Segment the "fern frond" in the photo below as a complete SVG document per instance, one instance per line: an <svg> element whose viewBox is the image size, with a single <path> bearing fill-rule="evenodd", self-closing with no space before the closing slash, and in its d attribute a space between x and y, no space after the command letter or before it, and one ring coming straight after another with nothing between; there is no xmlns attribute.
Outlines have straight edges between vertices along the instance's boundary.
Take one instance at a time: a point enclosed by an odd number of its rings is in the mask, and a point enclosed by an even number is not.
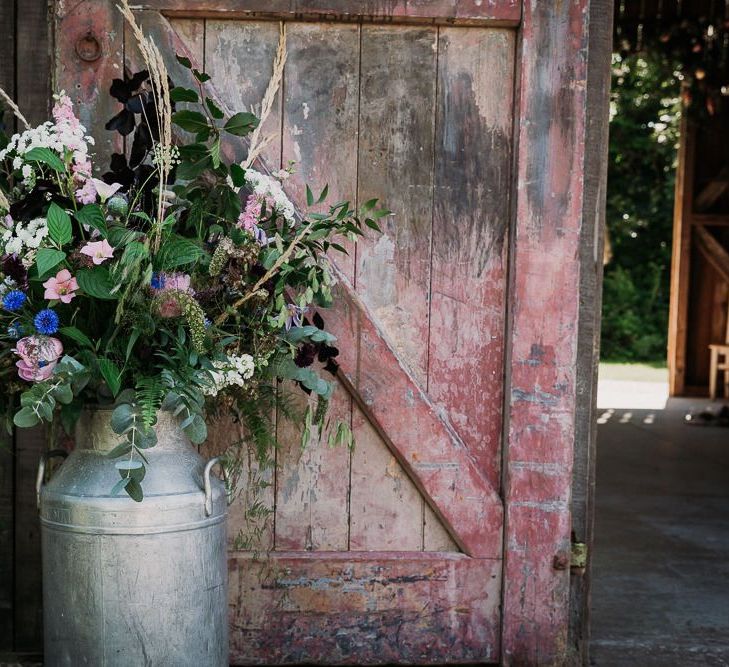
<svg viewBox="0 0 729 667"><path fill-rule="evenodd" d="M145 427L150 428L156 423L158 413L164 399L167 390L162 380L161 376L139 378L135 386L135 401L137 405Z"/></svg>

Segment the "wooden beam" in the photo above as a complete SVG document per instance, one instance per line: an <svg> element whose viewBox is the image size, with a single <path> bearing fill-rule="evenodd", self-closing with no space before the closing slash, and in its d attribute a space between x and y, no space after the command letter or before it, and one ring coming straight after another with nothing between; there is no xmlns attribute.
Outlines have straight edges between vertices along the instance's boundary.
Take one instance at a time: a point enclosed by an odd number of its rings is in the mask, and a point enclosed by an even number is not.
<svg viewBox="0 0 729 667"><path fill-rule="evenodd" d="M590 625L591 556L594 530L594 499L597 428L596 405L602 296L603 252L608 155L609 101L611 70L613 0L590 0L586 107L588 112L585 144L591 148L584 155L584 182L583 223L580 245L580 300L578 326L575 430L572 499L571 504L573 541L588 545L588 562L585 568L571 568L569 646L578 658L579 664L588 664Z"/></svg>
<svg viewBox="0 0 729 667"><path fill-rule="evenodd" d="M516 178L516 211L512 249L510 355L507 365L507 412L505 466L505 565L502 622L502 663L508 665L565 664L568 643L571 533L570 503L577 403L577 364L581 271L580 250L584 233L594 229L595 216L584 219L585 152L586 148L588 31L591 0L560 2L524 0L520 50L517 171Z"/></svg>
<svg viewBox="0 0 729 667"><path fill-rule="evenodd" d="M695 225L695 240L697 247L705 258L717 272L725 282L729 284L729 254L715 237L702 225Z"/></svg>
<svg viewBox="0 0 729 667"><path fill-rule="evenodd" d="M696 225L709 227L713 226L718 227L725 227L729 226L729 215L725 214L695 214L690 217L690 224L696 226Z"/></svg>
<svg viewBox="0 0 729 667"><path fill-rule="evenodd" d="M186 17L245 18L266 19L360 21L399 23L417 23L508 26L515 27L520 22L521 0L491 0L484 2L469 0L422 0L415 2L404 0L367 0L363 3L350 0L239 0L140 0L132 4L135 9L146 9L159 11L166 15Z"/></svg>
<svg viewBox="0 0 729 667"><path fill-rule="evenodd" d="M694 206L695 211L700 212L708 209L725 193L729 190L729 167L724 166L717 176L709 181L709 183L696 195Z"/></svg>
<svg viewBox="0 0 729 667"><path fill-rule="evenodd" d="M670 288L668 343L669 391L671 396L683 395L685 388L688 304L690 281L691 227L693 192L695 130L689 122L686 114L682 114L678 160L676 176Z"/></svg>
<svg viewBox="0 0 729 667"><path fill-rule="evenodd" d="M501 569L500 560L476 559L453 553L363 552L270 552L265 558L236 552L229 559L229 597L232 664L394 664L497 663Z"/></svg>

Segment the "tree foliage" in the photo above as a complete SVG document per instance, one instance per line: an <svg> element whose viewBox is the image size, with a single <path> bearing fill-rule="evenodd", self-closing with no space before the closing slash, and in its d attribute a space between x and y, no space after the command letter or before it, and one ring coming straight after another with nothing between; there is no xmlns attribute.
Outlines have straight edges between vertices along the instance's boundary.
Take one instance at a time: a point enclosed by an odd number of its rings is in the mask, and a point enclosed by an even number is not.
<svg viewBox="0 0 729 667"><path fill-rule="evenodd" d="M680 76L677 64L664 54L652 52L625 56L613 55L607 202L607 225L612 256L605 270L603 300L602 355L604 359L619 361L662 361L666 354L670 259L675 173L680 115Z"/></svg>

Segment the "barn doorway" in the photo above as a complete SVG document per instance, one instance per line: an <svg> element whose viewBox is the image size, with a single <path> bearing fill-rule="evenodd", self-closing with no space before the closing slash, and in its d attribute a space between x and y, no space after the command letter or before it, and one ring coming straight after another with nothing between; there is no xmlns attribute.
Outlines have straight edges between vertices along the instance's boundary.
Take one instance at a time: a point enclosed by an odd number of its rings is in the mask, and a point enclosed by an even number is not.
<svg viewBox="0 0 729 667"><path fill-rule="evenodd" d="M729 594L729 407L729 392L723 397L723 377L711 368L711 346L729 343L729 6L726 2L658 0L623 0L616 3L607 217L608 229L603 299L602 360L599 379L596 499L592 602L592 663L598 665L729 665ZM716 378L716 399L710 398L711 377Z"/></svg>

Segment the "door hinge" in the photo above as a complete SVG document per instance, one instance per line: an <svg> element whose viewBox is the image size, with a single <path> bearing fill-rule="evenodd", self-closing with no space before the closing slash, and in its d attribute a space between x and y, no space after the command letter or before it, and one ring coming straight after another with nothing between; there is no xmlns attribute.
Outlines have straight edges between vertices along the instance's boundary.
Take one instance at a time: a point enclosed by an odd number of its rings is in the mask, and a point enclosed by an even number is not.
<svg viewBox="0 0 729 667"><path fill-rule="evenodd" d="M571 546L571 560L570 564L572 568L583 569L587 567L588 548L586 544L581 542L573 542Z"/></svg>

